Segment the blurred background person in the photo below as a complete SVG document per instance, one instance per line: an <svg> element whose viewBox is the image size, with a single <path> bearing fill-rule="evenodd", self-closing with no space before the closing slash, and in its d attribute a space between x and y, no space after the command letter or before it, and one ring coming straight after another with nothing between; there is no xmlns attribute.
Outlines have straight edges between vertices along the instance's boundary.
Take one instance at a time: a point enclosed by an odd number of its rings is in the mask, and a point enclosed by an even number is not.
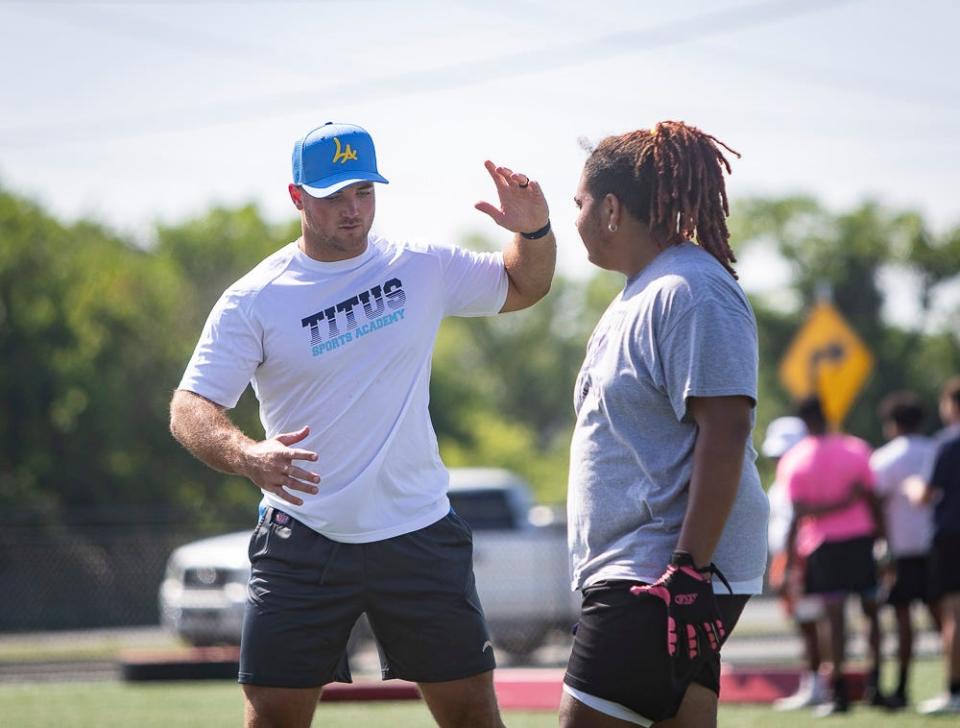
<svg viewBox="0 0 960 728"><path fill-rule="evenodd" d="M768 530L768 543L771 559L768 581L772 589L778 592L786 615L796 626L803 642L806 671L801 676L797 692L774 702L774 708L778 710L795 710L825 703L830 696L826 681L820 673L821 655L817 624L825 614L820 596L806 595L803 590L804 562L802 558L794 558L789 573L786 568L788 557L786 550L787 538L793 516L793 510L786 487L781 480L775 478L767 492L770 505L770 516ZM808 434L803 420L793 416L776 418L769 424L761 450L763 455L772 459L776 465L784 454Z"/></svg>
<svg viewBox="0 0 960 728"><path fill-rule="evenodd" d="M931 555L940 616L948 692L924 702L918 708L922 714L960 714L960 595L960 377L953 377L942 387L939 405L940 414L945 426L935 438L939 447L925 483L919 494L919 503L933 503L933 544Z"/></svg>
<svg viewBox="0 0 960 728"><path fill-rule="evenodd" d="M912 659L914 633L910 613L911 603L922 602L928 607L934 623L939 627L939 617L932 601L932 579L929 556L933 527L931 505L910 500L906 491L910 478L920 474L933 453L934 445L931 439L921 434L925 413L919 397L909 390L891 393L881 401L879 413L887 443L872 454L870 463L876 479L875 491L883 506L887 533L888 554L893 563L882 570L885 595L884 602L893 606L896 613L898 641L898 680L896 690L885 699L887 707L898 709L906 706L909 672Z"/></svg>
<svg viewBox="0 0 960 728"><path fill-rule="evenodd" d="M953 376L942 386L939 402L939 413L944 426L934 437L935 443L939 445L960 436L960 376Z"/></svg>
<svg viewBox="0 0 960 728"><path fill-rule="evenodd" d="M787 452L779 463L777 477L787 488L794 512L787 540L788 570L792 568L793 554L806 559L804 589L805 593L822 595L827 616L832 667L831 680L832 700L814 709L817 715L825 716L849 711L849 696L843 673L846 655L845 604L848 595L858 594L868 628L869 655L866 699L875 704L883 704L879 693L880 639L876 600L877 579L873 551L875 537L883 535L883 517L872 489L874 479L869 463L871 451L867 443L850 435L830 432L818 397L810 397L798 404L797 415L805 422L809 435Z"/></svg>

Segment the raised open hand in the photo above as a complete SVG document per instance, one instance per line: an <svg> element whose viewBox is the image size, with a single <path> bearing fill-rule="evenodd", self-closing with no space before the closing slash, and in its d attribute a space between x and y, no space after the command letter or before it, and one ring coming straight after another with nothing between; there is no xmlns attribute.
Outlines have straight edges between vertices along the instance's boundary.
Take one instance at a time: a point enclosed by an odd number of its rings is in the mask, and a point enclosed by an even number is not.
<svg viewBox="0 0 960 728"><path fill-rule="evenodd" d="M529 233L537 231L544 227L549 219L549 209L539 184L522 173L515 173L509 168L497 166L487 159L484 164L495 184L499 200L499 207L484 201L475 203L475 208L491 217L498 225L516 233Z"/></svg>

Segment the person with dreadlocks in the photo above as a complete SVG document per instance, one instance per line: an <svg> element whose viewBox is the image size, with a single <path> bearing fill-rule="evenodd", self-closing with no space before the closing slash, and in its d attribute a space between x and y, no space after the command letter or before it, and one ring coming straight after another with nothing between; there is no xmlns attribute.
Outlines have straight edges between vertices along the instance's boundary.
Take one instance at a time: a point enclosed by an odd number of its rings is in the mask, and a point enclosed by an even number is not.
<svg viewBox="0 0 960 728"><path fill-rule="evenodd" d="M757 394L758 351L755 317L737 280L727 226L728 205L723 173L731 170L722 150L740 156L715 138L683 122L664 121L654 127L605 138L589 153L574 200L580 211L576 223L591 263L626 276L624 290L612 301L591 336L573 396L577 419L572 441L568 501L569 538L573 589L582 591L583 603L565 678L559 721L566 728L587 728L628 725L716 726L721 646L732 631L750 595L760 593L765 565L768 505L755 464L751 438Z"/></svg>

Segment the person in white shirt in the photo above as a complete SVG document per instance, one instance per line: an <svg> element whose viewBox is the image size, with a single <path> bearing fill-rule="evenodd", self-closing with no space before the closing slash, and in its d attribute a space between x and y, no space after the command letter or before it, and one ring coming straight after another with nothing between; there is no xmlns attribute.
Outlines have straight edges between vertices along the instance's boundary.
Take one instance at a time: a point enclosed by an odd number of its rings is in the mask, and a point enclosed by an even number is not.
<svg viewBox="0 0 960 728"><path fill-rule="evenodd" d="M887 707L897 709L905 707L914 636L910 612L911 604L918 601L927 605L935 624L940 625L939 614L933 603L931 566L929 556L932 540L933 522L931 505L912 501L906 492L910 478L922 474L926 463L934 454L935 446L932 440L921 433L925 413L920 399L912 391L893 392L882 400L879 411L885 437L890 441L872 454L870 464L876 478L875 490L883 505L887 527L887 543L893 574L886 573L884 580L887 584L886 603L895 607L898 629L898 645L899 675L895 692L885 698Z"/></svg>
<svg viewBox="0 0 960 728"><path fill-rule="evenodd" d="M548 293L554 271L556 250L545 199L537 181L486 161L500 203L477 202L476 207L515 235L502 254L400 242L370 234L375 212L375 183L383 184L371 135L356 125L328 123L309 132L295 144L289 195L301 218L302 237L271 255L226 290L211 313L171 404L171 432L192 454L214 469L244 476L263 492L260 519L249 543L252 569L241 643L240 674L248 728L309 726L324 683L351 680L344 653L351 627L365 612L381 650L383 675L415 681L440 726L501 726L492 680L493 650L473 581L471 529L451 510L447 496L448 474L441 461L428 410L431 354L439 326L445 316L478 316L527 308ZM266 438L259 442L240 431L227 416L249 382L258 398Z"/></svg>

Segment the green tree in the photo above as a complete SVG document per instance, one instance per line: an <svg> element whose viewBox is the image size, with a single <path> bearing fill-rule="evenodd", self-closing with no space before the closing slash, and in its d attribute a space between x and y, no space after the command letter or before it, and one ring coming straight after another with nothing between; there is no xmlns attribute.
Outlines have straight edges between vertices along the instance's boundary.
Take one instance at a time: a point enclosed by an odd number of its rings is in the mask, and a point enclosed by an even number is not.
<svg viewBox="0 0 960 728"><path fill-rule="evenodd" d="M154 384L168 378L172 349L162 327L173 317L180 287L174 274L151 257L97 225L86 221L65 227L42 212L36 205L0 190L0 386L5 415L0 422L0 501L6 506L33 507L44 511L106 502L163 501L166 485L156 471L155 451L171 450L155 423L166 405Z"/></svg>
<svg viewBox="0 0 960 728"><path fill-rule="evenodd" d="M255 205L247 205L234 209L216 207L202 215L174 225L159 225L152 253L159 263L174 270L181 284L176 313L169 322L168 334L176 344L171 376L164 384L163 395L166 402L176 386L198 339L207 316L222 292L262 260L285 244L299 237L299 221L271 224L266 222ZM193 510L227 517L232 514L252 513L261 493L244 478L217 473L201 465L167 436L175 451L178 472L176 501L190 504ZM229 416L246 433L254 438L264 436L256 400L249 386Z"/></svg>
<svg viewBox="0 0 960 728"><path fill-rule="evenodd" d="M909 388L919 392L932 404L941 381L960 369L960 350L956 336L946 332L933 336L920 326L905 331L883 320L882 311L889 292L880 288L881 272L891 269L910 272L920 281L919 300L923 323L928 317L934 292L938 287L957 283L960 257L960 229L956 228L938 236L931 233L917 213L891 211L869 201L848 212L833 213L809 197L774 199L757 198L740 201L734 207L730 228L741 250L754 245L771 245L792 265L792 290L801 301L801 309L788 315L774 314L763 301L755 301L761 337L761 427L790 408L789 398L775 382L779 360L806 312L824 289L830 290L835 305L872 350L877 361L874 373L845 422L845 428L879 445L882 439L875 411L880 399L891 390ZM778 413L762 402L766 398L782 407Z"/></svg>
<svg viewBox="0 0 960 728"><path fill-rule="evenodd" d="M586 342L599 317L624 283L621 275L599 272L586 281L574 281L557 274L549 294L530 309L499 316L464 319L452 318L443 322L435 351L431 390L431 412L445 462L451 465L494 465L518 471L531 482L540 501L559 502L565 498L568 467L568 449L575 417L572 404L574 383L584 356ZM475 248L490 249L485 240L476 238L469 241Z"/></svg>

